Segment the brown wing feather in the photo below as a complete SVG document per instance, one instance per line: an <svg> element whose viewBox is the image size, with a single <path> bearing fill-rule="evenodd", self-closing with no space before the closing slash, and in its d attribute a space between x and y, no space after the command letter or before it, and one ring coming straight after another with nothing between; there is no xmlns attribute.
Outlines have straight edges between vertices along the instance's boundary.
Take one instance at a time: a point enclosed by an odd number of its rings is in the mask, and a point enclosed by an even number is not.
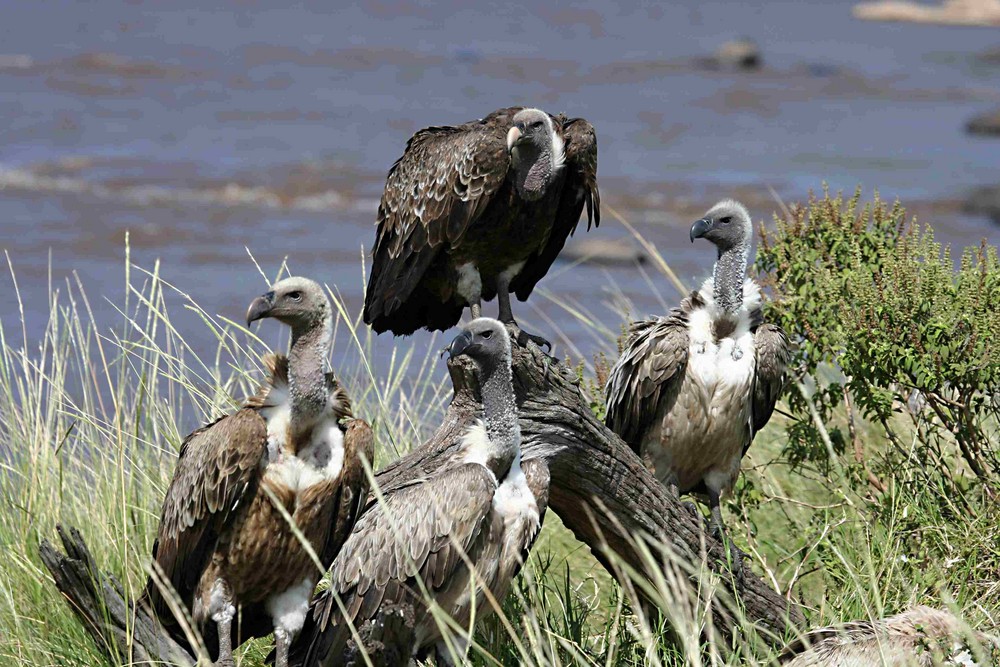
<svg viewBox="0 0 1000 667"><path fill-rule="evenodd" d="M521 301L527 300L536 283L547 273L568 239L574 232L586 206L589 229L600 224L600 196L597 180L597 146L596 133L592 125L584 119L578 118L568 120L560 115L554 119L562 132L565 160L563 168L566 172L559 203L547 243L540 251L528 260L511 285L511 289Z"/></svg>
<svg viewBox="0 0 1000 667"><path fill-rule="evenodd" d="M401 307L416 287L439 252L446 247L456 247L504 182L509 166L505 135L508 123L501 120L516 113L517 109L502 109L479 121L458 126L427 128L419 131L410 139L403 154L390 169L377 214L377 230L371 274L365 301L364 320L380 332L388 328L382 320Z"/></svg>
<svg viewBox="0 0 1000 667"><path fill-rule="evenodd" d="M640 439L657 414L662 400L677 392L684 374L688 355L689 339L686 313L683 304L681 308L675 309L666 317L632 323L629 337L621 357L610 373L606 389L607 405L606 425L624 440L634 451L639 452L641 445Z"/></svg>
<svg viewBox="0 0 1000 667"><path fill-rule="evenodd" d="M767 424L784 389L787 377L787 367L790 357L790 347L788 339L781 327L773 324L760 324L754 333L756 354L756 369L752 388L751 413L751 426L754 434Z"/></svg>
<svg viewBox="0 0 1000 667"><path fill-rule="evenodd" d="M369 490L369 479L361 459L366 460L370 469L373 465L374 440L371 428L363 419L352 419L347 423L344 438L344 466L334 502L335 511L334 520L327 542L320 555L322 564L330 566L350 535L364 506Z"/></svg>
<svg viewBox="0 0 1000 667"><path fill-rule="evenodd" d="M496 480L482 465L464 464L435 476L419 484L402 487L385 497L385 504L371 504L359 520L332 567L330 588L314 598L313 610L296 643L291 661L293 665L334 664L350 635L338 609L333 593L338 596L356 627L373 616L391 592L398 602L420 590L415 581L417 574L430 588L439 581L447 583L463 564L462 555L474 547L488 522Z"/></svg>
<svg viewBox="0 0 1000 667"><path fill-rule="evenodd" d="M261 360L266 372L267 380L261 384L256 393L245 400L244 407L259 408L266 407L274 404L275 389L282 391L287 389L289 382L288 359L286 355L277 353L266 353Z"/></svg>
<svg viewBox="0 0 1000 667"><path fill-rule="evenodd" d="M548 464L544 459L530 459L521 463L522 470L528 487L535 498L539 515L538 530L533 534L525 545L522 555L522 563L527 557L530 550L541 531L549 499L549 488L551 479Z"/></svg>
<svg viewBox="0 0 1000 667"><path fill-rule="evenodd" d="M240 502L256 493L261 460L266 452L266 423L255 409L244 408L193 432L183 441L177 466L164 501L158 535L153 548L153 557L189 609L194 592L205 565L219 538ZM154 583L147 583L146 594L161 618L170 618L170 614Z"/></svg>

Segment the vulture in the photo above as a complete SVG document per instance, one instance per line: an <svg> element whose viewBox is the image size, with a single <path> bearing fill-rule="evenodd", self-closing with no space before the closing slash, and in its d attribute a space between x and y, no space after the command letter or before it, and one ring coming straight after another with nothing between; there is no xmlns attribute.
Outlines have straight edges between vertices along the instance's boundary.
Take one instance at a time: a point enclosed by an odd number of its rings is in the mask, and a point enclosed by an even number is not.
<svg viewBox="0 0 1000 667"><path fill-rule="evenodd" d="M186 607L217 665L233 666L233 646L248 638L274 633L278 667L286 666L289 643L302 627L314 589L322 573L281 512L286 511L325 568L329 566L351 531L368 491L368 479L360 458L372 462L373 438L367 422L353 418L349 398L334 376L326 370L332 346L334 314L322 287L309 279L294 277L280 281L250 304L246 323L272 317L292 328L289 355L269 355L264 359L269 373L258 394L248 399L241 409L191 433L182 444L176 469L164 500L158 534L153 547L154 571L158 570ZM187 647L188 642L168 603L167 595L151 577L143 596L175 639Z"/></svg>
<svg viewBox="0 0 1000 667"><path fill-rule="evenodd" d="M521 435L512 382L511 341L506 327L496 319L476 318L446 348L452 358L468 356L477 367L483 413L465 415L463 431L450 450L454 452L431 475L386 491L380 502L373 498L332 566L330 588L317 597L306 626L293 648L292 665L313 667L343 664L346 641L351 638L350 622L356 630L377 617L381 605L408 603L414 606L416 622L412 654L419 659L432 656L440 663L451 664L451 656L440 627L426 605L428 596L470 634L452 639L464 654L472 635L471 624L493 611L484 592L484 586L497 601L502 600L540 530L548 500L549 473L543 461L521 461Z"/></svg>
<svg viewBox="0 0 1000 667"><path fill-rule="evenodd" d="M594 128L584 119L550 115L536 108L513 107L497 110L482 119L456 126L430 127L419 131L409 139L403 154L390 169L377 214L377 232L363 318L375 331L406 335L420 328L443 331L457 324L466 306L474 319L481 316L481 301L498 298L500 322L516 325L509 300L511 291L523 302L549 268L578 223L586 206L589 227L600 222L600 199L597 181L597 146ZM543 338L518 331L519 339L549 345Z"/></svg>
<svg viewBox="0 0 1000 667"><path fill-rule="evenodd" d="M767 423L783 390L790 351L788 340L780 327L763 322L761 288L745 275L752 241L752 222L744 205L726 199L715 205L690 228L690 240L704 238L716 246L718 253L712 277L667 315L633 323L620 359L610 373L606 388L607 406L606 422L644 461L658 479L676 496L686 492L707 496L713 533L722 540L724 533L720 505L721 494L732 487L739 473L741 460L756 433ZM730 541L734 566L741 556Z"/></svg>
<svg viewBox="0 0 1000 667"><path fill-rule="evenodd" d="M968 667L986 667L1000 656L1000 641L970 629L950 612L923 606L918 606L897 615L872 621L857 621L810 631L802 638L786 646L778 658L778 663L790 667L868 667L872 665L888 665L894 667L931 667L935 665L962 665ZM986 661L981 661L977 651L985 652Z"/></svg>

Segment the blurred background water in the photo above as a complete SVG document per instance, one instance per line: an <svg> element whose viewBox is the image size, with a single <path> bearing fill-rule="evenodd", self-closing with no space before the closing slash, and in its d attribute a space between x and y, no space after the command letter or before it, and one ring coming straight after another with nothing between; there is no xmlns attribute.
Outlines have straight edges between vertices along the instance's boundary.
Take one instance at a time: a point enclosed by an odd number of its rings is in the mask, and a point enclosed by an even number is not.
<svg viewBox="0 0 1000 667"><path fill-rule="evenodd" d="M113 304L123 302L125 235L130 234L133 263L150 268L160 258L163 277L194 296L206 310L239 320L249 300L267 286L247 252L273 277L286 257L292 270L337 286L354 313L362 306L362 256L374 239L374 215L386 171L415 130L428 125L464 122L514 103L587 118L598 130L602 197L653 241L689 286L709 273L714 256L708 245L690 246L686 228L719 196L734 194L746 200L756 220L769 220L777 205L769 189L787 201L801 200L810 189L879 189L884 198L900 198L936 229L938 240L957 246L1000 241L1000 228L986 218L963 214L961 202L973 186L1000 182L1000 141L967 136L962 128L971 115L996 107L1000 98L1000 64L980 56L1000 43L997 30L862 22L851 18L851 2L812 0L790 2L578 3L565 7L517 1L484 4L363 1L347 8L319 2L277 8L258 2L180 2L7 2L0 26L0 238L16 271L30 339L38 336L47 322L49 276L56 286L77 272L104 327L121 326ZM516 308L526 329L552 335L559 348L587 357L608 343L588 333L564 309L581 308L617 332L620 318L610 304L625 297L639 314L663 310L656 291L672 304L677 293L660 278L654 288L633 262L585 262L585 239L629 239L624 227L606 211L600 229L576 235L528 305ZM717 67L705 59L725 42L744 35L759 44L764 64L753 72ZM0 319L6 329L19 325L16 295L9 274L0 287ZM196 350L207 331L195 316L181 314L175 323ZM394 341L383 334L376 349L387 357Z"/></svg>

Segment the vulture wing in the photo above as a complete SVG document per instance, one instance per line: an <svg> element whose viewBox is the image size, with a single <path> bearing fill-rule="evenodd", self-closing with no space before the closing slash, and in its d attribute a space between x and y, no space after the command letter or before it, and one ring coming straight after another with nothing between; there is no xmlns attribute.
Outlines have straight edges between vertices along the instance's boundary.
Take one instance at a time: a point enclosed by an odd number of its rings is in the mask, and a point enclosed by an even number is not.
<svg viewBox="0 0 1000 667"><path fill-rule="evenodd" d="M484 530L488 530L492 500L497 484L491 473L480 464L465 464L418 484L402 487L386 498L384 504L372 504L361 517L333 565L330 588L314 598L313 611L295 644L306 653L297 655L294 649L291 664L300 665L336 664L350 635L333 595L339 598L356 628L376 615L382 602L405 600L410 595L421 596L417 577L431 593L445 587L464 564L463 555L473 549Z"/></svg>
<svg viewBox="0 0 1000 667"><path fill-rule="evenodd" d="M564 168L566 173L559 204L548 241L541 251L529 259L511 285L511 289L521 301L526 301L535 285L547 272L562 249L568 237L574 233L586 205L589 231L591 224L598 226L600 222L600 197L597 181L597 143L595 130L589 122L579 118L566 120L562 115L553 119L561 128L564 145Z"/></svg>
<svg viewBox="0 0 1000 667"><path fill-rule="evenodd" d="M368 423L361 419L351 419L347 424L344 439L344 466L334 501L335 512L333 524L326 544L320 556L321 561L326 567L332 563L350 535L363 509L369 490L369 478L361 461L362 456L371 468L374 464L374 442L372 430Z"/></svg>
<svg viewBox="0 0 1000 667"><path fill-rule="evenodd" d="M543 459L530 459L521 463L522 470L525 477L528 488L535 497L539 516L538 525L538 530L533 534L525 545L524 551L521 555L522 563L525 561L534 542L541 530L549 499L550 473L547 462Z"/></svg>
<svg viewBox="0 0 1000 667"><path fill-rule="evenodd" d="M153 547L153 557L189 609L199 579L220 535L225 529L242 500L254 497L259 480L260 462L266 454L267 433L265 420L253 408L244 408L193 432L183 441L177 466L164 501L158 535ZM147 585L145 594L161 619L170 619L171 614L156 585L151 580Z"/></svg>
<svg viewBox="0 0 1000 667"><path fill-rule="evenodd" d="M756 367L753 382L751 402L751 426L753 434L762 429L768 422L785 387L787 366L790 358L790 347L788 339L781 327L771 324L759 324L754 333L756 356Z"/></svg>
<svg viewBox="0 0 1000 667"><path fill-rule="evenodd" d="M642 435L656 417L662 401L671 399L679 390L687 362L689 343L686 314L681 306L665 317L637 322L631 326L630 336L620 359L610 374L606 388L607 402L606 425L615 432L636 452L640 451Z"/></svg>
<svg viewBox="0 0 1000 667"><path fill-rule="evenodd" d="M514 114L519 109L505 109L493 113L480 121L459 126L433 127L420 130L409 141L403 154L390 169L377 214L377 232L371 273L365 301L364 320L381 333L389 326L380 320L391 315L405 303L440 251L458 245L469 228L481 214L505 180L510 162L506 144L506 123L500 123L501 116ZM394 326L395 333L403 333Z"/></svg>

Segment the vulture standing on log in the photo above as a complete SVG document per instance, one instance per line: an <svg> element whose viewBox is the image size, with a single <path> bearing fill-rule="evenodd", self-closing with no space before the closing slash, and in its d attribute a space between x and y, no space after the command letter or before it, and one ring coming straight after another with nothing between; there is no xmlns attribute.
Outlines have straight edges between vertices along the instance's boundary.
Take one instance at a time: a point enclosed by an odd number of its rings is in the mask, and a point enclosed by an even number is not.
<svg viewBox="0 0 1000 667"><path fill-rule="evenodd" d="M586 120L552 116L538 109L513 107L493 112L481 120L457 126L423 128L410 139L403 154L390 169L377 214L377 233L363 319L379 333L389 330L398 335L410 334L420 327L441 331L457 324L465 307L470 307L473 319L481 316L481 302L498 297L500 322L515 324L510 303L511 291L523 302L544 275L575 229L586 206L589 226L600 222L600 200L597 182L597 143L594 129ZM521 332L518 337L548 345L544 339Z"/></svg>
<svg viewBox="0 0 1000 667"><path fill-rule="evenodd" d="M368 481L360 457L372 462L373 442L368 423L352 418L349 398L327 367L332 346L333 318L331 306L320 284L296 276L281 281L251 303L246 324L264 318L275 318L292 328L289 356L270 355L264 359L270 373L262 388L242 409L190 434L182 445L178 465L164 501L160 526L153 549L154 569L159 569L194 619L216 664L233 666L232 648L244 639L274 632L279 667L286 665L289 644L301 627L321 572L280 511L285 509L324 566L328 567L350 533L368 491ZM144 594L173 637L187 647L188 643L159 585L151 579Z"/></svg>
<svg viewBox="0 0 1000 667"><path fill-rule="evenodd" d="M386 492L381 502L373 498L332 567L331 587L316 599L308 623L293 648L292 665L313 667L343 664L345 647L352 634L332 593L340 600L356 630L377 617L381 606L404 602L416 609L413 652L419 659L433 653L439 662L451 663L451 655L438 623L427 607L427 595L471 635L470 621L485 617L493 610L483 590L484 585L498 602L503 599L538 533L547 506L549 478L547 466L534 461L521 462L521 435L512 381L511 342L506 327L495 319L481 318L472 321L447 349L451 357L469 356L477 367L483 406L482 414L467 414L467 426L450 459L439 470L425 478ZM469 637L450 632L459 658L463 660Z"/></svg>
<svg viewBox="0 0 1000 667"><path fill-rule="evenodd" d="M675 495L692 492L706 495L710 506L712 531L721 539L724 532L720 506L721 494L732 487L740 471L740 462L757 431L767 423L782 392L789 355L789 342L780 327L762 322L760 287L745 275L752 241L752 223L745 206L727 199L714 206L690 228L690 239L706 238L719 250L712 277L666 316L634 323L622 354L607 380L607 425L641 456L652 471ZM736 568L739 555L730 541Z"/></svg>

